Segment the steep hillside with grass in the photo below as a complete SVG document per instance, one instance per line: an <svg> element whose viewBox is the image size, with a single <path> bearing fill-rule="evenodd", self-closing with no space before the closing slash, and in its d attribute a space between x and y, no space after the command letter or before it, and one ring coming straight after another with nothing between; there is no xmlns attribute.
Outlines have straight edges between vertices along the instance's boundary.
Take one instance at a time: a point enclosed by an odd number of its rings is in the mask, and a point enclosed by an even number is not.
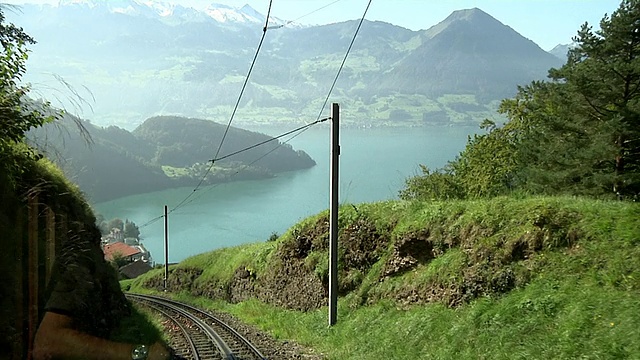
<svg viewBox="0 0 640 360"><path fill-rule="evenodd" d="M2 250L0 254L0 343L1 353L14 358L22 358L26 356L20 342L27 330L27 317L33 314L44 314L44 306L48 296L44 284L45 262L49 264L49 256L56 259L65 257L63 252L74 248L74 242L80 242L79 238L97 232L94 214L77 186L71 183L52 162L38 154L25 143L9 143L0 138L0 234L2 234ZM121 324L111 335L112 340L133 343L143 341L152 343L162 336L146 316L135 309L130 315L117 319ZM31 229L27 214L30 198L36 198L40 219L36 225L37 246L33 247L30 230L27 233L26 224ZM27 261L31 261L26 254L33 254L39 263L39 272L26 278ZM45 207L52 210L57 222L45 229L45 222L43 216ZM19 310L32 295L37 299L36 307L23 312ZM97 245L86 250L97 252L94 258L101 259L104 255ZM92 315L91 311L105 311L105 307L89 308L87 316ZM112 276L117 291L117 275L115 271L104 276ZM48 253L52 242L56 249L53 253ZM113 297L123 295L114 290ZM36 292L40 285L40 294ZM100 242L98 237L94 243Z"/></svg>
<svg viewBox="0 0 640 360"><path fill-rule="evenodd" d="M343 206L340 213L339 278L340 299L338 325L328 329L326 314L328 275L328 213L321 213L294 226L277 240L216 251L187 259L170 269L170 294L230 312L282 338L294 339L315 349L331 359L499 358L509 359L516 355L526 358L635 358L640 356L639 306L640 296L640 205L633 203L609 202L570 197L502 198L488 200L436 202L390 202ZM161 290L163 275L159 270L128 284L133 292Z"/></svg>

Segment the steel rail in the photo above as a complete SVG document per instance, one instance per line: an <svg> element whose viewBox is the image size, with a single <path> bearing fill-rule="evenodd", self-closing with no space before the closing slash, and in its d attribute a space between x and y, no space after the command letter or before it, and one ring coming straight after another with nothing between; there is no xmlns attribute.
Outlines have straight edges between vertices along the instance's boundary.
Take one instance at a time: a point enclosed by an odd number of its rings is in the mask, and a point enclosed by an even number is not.
<svg viewBox="0 0 640 360"><path fill-rule="evenodd" d="M193 306L158 296L135 294L127 294L128 297L146 301L165 306L181 314L203 329L216 345L220 351L222 357L229 360L236 359L254 359L261 360L266 359L255 346L237 331L227 324L213 315ZM231 335L231 339L224 340L221 334L227 334ZM218 333L213 327L221 328L221 333ZM233 346L228 343L229 340L237 346ZM241 355L248 355L248 358Z"/></svg>
<svg viewBox="0 0 640 360"><path fill-rule="evenodd" d="M190 335L188 330L184 327L182 323L175 318L170 314L153 303L147 302L145 300L145 305L151 308L155 311L160 313L166 318L179 328L187 344L191 354L194 356L194 360L200 360L200 359L196 345ZM137 297L127 295L127 297L131 299ZM179 356L183 356L187 354L175 354ZM137 298L140 300L142 298Z"/></svg>
<svg viewBox="0 0 640 360"><path fill-rule="evenodd" d="M188 336L193 340L194 336L203 336L203 338L197 339L198 344L195 347L196 351L193 354L194 359L211 358L210 350L215 349L214 353L218 352L219 358L226 360L236 360L232 352L223 339L204 322L202 320L177 306L168 303L161 298L151 298L141 295L135 295L127 294L128 299L134 299L148 306L156 308L160 306L164 307L175 313L177 316L168 315L171 319L178 321L176 316L186 319L197 328L189 327L191 332L187 331Z"/></svg>

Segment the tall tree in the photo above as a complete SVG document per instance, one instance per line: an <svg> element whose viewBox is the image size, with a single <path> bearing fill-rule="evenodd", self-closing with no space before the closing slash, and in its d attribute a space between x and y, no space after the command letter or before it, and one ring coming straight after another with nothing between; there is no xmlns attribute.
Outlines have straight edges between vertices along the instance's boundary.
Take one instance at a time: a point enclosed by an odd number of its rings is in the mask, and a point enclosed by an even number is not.
<svg viewBox="0 0 640 360"><path fill-rule="evenodd" d="M139 227L132 221L127 220L126 218L124 225L124 236L127 237L139 239L140 233Z"/></svg>
<svg viewBox="0 0 640 360"><path fill-rule="evenodd" d="M620 196L637 196L640 192L640 0L624 0L616 11L600 20L600 30L595 31L587 22L582 26L574 40L577 46L570 51L567 63L561 68L550 72L551 79L566 84L567 90L576 94L572 109L580 118L580 123L586 131L592 130L593 141L601 140L608 142L608 151L600 151L594 154L603 158L594 158L594 167L601 167L603 178L611 184L611 191Z"/></svg>

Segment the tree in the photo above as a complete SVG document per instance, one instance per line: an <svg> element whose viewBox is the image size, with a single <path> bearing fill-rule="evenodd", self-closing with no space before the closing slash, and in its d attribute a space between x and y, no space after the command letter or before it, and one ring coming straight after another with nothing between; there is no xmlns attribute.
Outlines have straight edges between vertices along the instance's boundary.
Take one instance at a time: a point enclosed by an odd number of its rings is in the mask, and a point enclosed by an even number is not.
<svg viewBox="0 0 640 360"><path fill-rule="evenodd" d="M569 52L568 62L561 68L550 72L551 79L566 85L568 91L575 93L580 101L575 107L580 117L580 124L589 132L594 142L601 141L609 143L601 146L603 150L594 153L593 166L603 168L600 172L604 181L610 183L610 191L620 196L637 197L640 192L640 25L640 0L624 0L611 16L605 16L600 23L600 30L594 31L586 22L573 40L578 45Z"/></svg>
<svg viewBox="0 0 640 360"><path fill-rule="evenodd" d="M451 166L446 167L432 172L430 169L423 165L420 165L422 175L408 178L405 183L405 188L399 192L399 198L406 200L416 199L421 200L447 200L465 198L464 189L459 184Z"/></svg>
<svg viewBox="0 0 640 360"><path fill-rule="evenodd" d="M131 261L123 256L123 254L119 252L115 252L117 253L114 253L111 261L110 262L113 267L117 270L121 267L131 263Z"/></svg>
<svg viewBox="0 0 640 360"><path fill-rule="evenodd" d="M139 239L140 233L140 231L137 225L133 222L126 219L124 225L124 236L127 237Z"/></svg>
<svg viewBox="0 0 640 360"><path fill-rule="evenodd" d="M516 135L520 133L518 123L512 122L501 128L497 127L495 123L485 119L481 127L488 131L486 134L470 136L466 148L460 153L454 161L450 161L444 168L432 172L426 166L421 166L423 174L406 180L405 188L399 193L400 199L443 200L485 197L501 195L509 192L518 185L518 170L520 170L519 152L515 144Z"/></svg>
<svg viewBox="0 0 640 360"><path fill-rule="evenodd" d="M509 119L503 130L506 134L505 140L511 144L514 156L510 161L517 161L512 168L514 172L514 188L532 193L549 194L567 194L601 196L609 192L611 182L606 177L607 167L603 160L612 157L612 148L606 139L605 124L600 125L588 124L580 109L584 107L584 103L579 95L572 91L566 83L554 82L534 82L527 86L519 88L518 94L512 99L503 100L499 111L507 115ZM486 166L495 166L492 162Z"/></svg>
<svg viewBox="0 0 640 360"><path fill-rule="evenodd" d="M27 45L36 42L20 28L12 24L5 23L5 17L3 11L3 5L0 5L0 146L0 171L4 176L3 181L7 182L15 190L25 185L19 180L22 174L26 172L31 165L42 157L36 150L24 143L25 132L34 127L40 126L55 119L60 114L51 110L48 102L35 102L28 98L29 86L20 84L26 69L26 61L28 57Z"/></svg>
<svg viewBox="0 0 640 360"><path fill-rule="evenodd" d="M517 171L519 166L518 157L518 152L514 143L514 136L519 132L513 131L515 123L499 128L491 121L485 119L481 127L488 130L488 134L476 135L468 140L468 144L458 157L450 166L457 178L457 182L463 189L465 197L473 198L499 195L509 191L516 186Z"/></svg>
<svg viewBox="0 0 640 360"><path fill-rule="evenodd" d="M110 232L111 230L112 229L119 229L120 231L124 231L124 223L121 219L117 218L113 218L115 219L110 220L108 224L108 228Z"/></svg>
<svg viewBox="0 0 640 360"><path fill-rule="evenodd" d="M600 24L601 29L594 32L589 23L584 24L574 39L577 46L570 51L567 63L562 68L549 70L550 80L519 87L516 97L502 101L499 111L510 119L502 128L490 122L485 123L488 133L470 138L464 151L444 169L409 180L402 196L413 198L448 198L433 190L444 178L447 183L459 186L452 191L465 197L495 196L515 190L539 194L566 194L637 199L640 191L640 0L624 0L616 11L610 16L605 15Z"/></svg>
<svg viewBox="0 0 640 360"><path fill-rule="evenodd" d="M26 61L28 57L27 44L35 44L35 40L24 32L23 29L11 24L6 24L4 13L0 7L0 43L2 47L2 53L0 53L0 124L0 141L18 142L22 140L26 131L34 127L40 126L47 122L53 121L55 117L49 110L49 103L37 104L27 98L29 87L25 85L21 85L20 82L26 70Z"/></svg>

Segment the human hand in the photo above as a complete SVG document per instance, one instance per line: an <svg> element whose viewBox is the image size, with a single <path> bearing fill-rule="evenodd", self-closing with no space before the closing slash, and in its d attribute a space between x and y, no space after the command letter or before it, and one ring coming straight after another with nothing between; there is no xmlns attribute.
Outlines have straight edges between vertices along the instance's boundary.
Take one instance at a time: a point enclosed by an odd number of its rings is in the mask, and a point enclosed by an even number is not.
<svg viewBox="0 0 640 360"><path fill-rule="evenodd" d="M171 350L162 342L156 342L149 347L149 351L147 359L150 360L168 360L172 358L171 354Z"/></svg>

